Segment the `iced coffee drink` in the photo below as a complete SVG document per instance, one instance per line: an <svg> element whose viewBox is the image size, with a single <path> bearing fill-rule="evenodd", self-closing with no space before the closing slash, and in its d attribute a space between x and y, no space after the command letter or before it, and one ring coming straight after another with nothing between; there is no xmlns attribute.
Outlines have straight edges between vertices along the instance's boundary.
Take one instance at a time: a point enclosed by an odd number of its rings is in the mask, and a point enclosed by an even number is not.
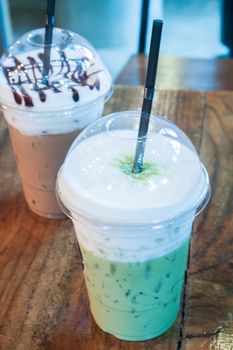
<svg viewBox="0 0 233 350"><path fill-rule="evenodd" d="M155 337L166 331L175 321L179 311L180 301L187 261L189 243L193 220L209 200L210 192L208 175L192 143L182 131L164 118L151 116L150 124L146 145L143 171L136 174L132 173L140 113L127 111L105 117L86 128L73 144L58 175L57 190L65 212L70 216L73 222L83 257L85 280L89 297L91 311L96 322L103 330L125 340L143 340Z"/></svg>
<svg viewBox="0 0 233 350"><path fill-rule="evenodd" d="M55 184L57 172L64 159L68 149L75 138L83 128L101 116L105 102L111 94L112 82L110 75L94 49L85 39L74 33L61 29L55 28L53 32L53 40L50 50L50 60L49 81L46 85L42 75L43 68L44 43L44 29L38 29L26 34L10 47L1 59L0 76L0 101L9 129L18 167L22 180L25 198L31 210L40 215L51 218L58 218L64 216L58 205L55 194Z"/></svg>

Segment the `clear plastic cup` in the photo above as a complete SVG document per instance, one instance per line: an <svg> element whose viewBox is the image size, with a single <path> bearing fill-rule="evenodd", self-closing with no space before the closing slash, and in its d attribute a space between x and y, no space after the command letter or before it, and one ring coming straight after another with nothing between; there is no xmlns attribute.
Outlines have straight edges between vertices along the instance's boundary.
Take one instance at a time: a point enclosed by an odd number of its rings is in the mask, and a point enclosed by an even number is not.
<svg viewBox="0 0 233 350"><path fill-rule="evenodd" d="M44 29L36 29L24 35L13 44L1 58L0 75L0 104L8 124L15 155L22 181L26 201L33 212L49 218L65 217L57 203L55 192L56 175L70 146L82 129L102 115L104 104L110 96L112 91L112 79L95 50L90 43L80 36L67 30L53 28L53 41L50 47L50 58L49 85L43 79Z"/></svg>
<svg viewBox="0 0 233 350"><path fill-rule="evenodd" d="M84 266L84 273L92 315L100 328L118 338L132 341L149 339L164 333L175 321L179 311L180 301L187 261L190 236L194 219L207 204L210 197L210 188L208 174L189 138L176 126L164 118L151 115L150 123L145 152L143 173L133 175L132 170L140 116L140 112L128 111L110 115L93 123L82 132L73 144L58 175L57 182L57 193L64 211L72 220L81 250Z"/></svg>

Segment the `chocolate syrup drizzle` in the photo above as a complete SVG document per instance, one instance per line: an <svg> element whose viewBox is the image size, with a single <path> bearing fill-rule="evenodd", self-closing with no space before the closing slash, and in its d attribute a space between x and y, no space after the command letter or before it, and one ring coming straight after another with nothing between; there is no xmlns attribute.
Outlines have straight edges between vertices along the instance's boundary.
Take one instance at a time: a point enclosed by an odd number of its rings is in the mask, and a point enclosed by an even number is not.
<svg viewBox="0 0 233 350"><path fill-rule="evenodd" d="M60 51L60 58L51 60L49 75L49 84L45 85L43 82L42 70L43 66L43 53L38 53L38 61L34 58L30 56L27 57L29 64L22 64L15 56L11 57L13 61L14 65L8 66L3 66L3 71L12 92L15 101L19 106L24 102L25 106L30 107L34 107L32 96L30 96L26 89L29 85L29 90L33 90L38 93L41 102L46 102L47 96L46 91L51 90L55 93L61 93L65 86L72 94L73 101L78 102L80 98L78 90L78 87L82 87L87 86L91 89L100 89L100 82L97 74L103 69L98 65L95 70L94 63L92 62L86 57L74 59L68 59L64 51ZM88 67L92 67L91 73L88 74ZM55 71L55 67L59 69L57 73Z"/></svg>

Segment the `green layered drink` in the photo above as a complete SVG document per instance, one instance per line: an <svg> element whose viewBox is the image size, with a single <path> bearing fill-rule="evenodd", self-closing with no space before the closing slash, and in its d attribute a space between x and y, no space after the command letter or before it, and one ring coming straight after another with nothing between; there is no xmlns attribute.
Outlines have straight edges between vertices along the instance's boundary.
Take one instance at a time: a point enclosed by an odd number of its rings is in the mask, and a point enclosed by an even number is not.
<svg viewBox="0 0 233 350"><path fill-rule="evenodd" d="M209 199L209 187L208 176L191 142L183 132L174 125L161 117L151 116L149 132L147 138L143 171L137 175L132 173L133 160L137 138L137 132L140 114L136 112L123 112L108 116L88 127L75 141L59 173L57 184L58 194L66 212L72 219L83 257L84 273L92 314L97 324L105 331L121 339L130 340L143 340L155 337L166 331L174 322L178 315L185 272L192 224L196 213L202 209Z"/></svg>
<svg viewBox="0 0 233 350"><path fill-rule="evenodd" d="M97 257L81 246L83 258L85 262L84 274L90 300L91 309L99 326L106 331L111 333L112 326L114 329L114 335L122 339L133 340L141 340L154 337L160 334L170 327L175 320L179 310L181 293L186 265L189 241L187 239L180 247L163 256L149 260L140 262L123 262L113 261ZM130 338L129 334L136 334Z"/></svg>

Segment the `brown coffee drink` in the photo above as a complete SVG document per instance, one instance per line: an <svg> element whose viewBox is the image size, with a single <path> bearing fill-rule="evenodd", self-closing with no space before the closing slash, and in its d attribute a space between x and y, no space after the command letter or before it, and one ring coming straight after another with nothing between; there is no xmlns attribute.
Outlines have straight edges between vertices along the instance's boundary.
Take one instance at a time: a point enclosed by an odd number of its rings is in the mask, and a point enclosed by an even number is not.
<svg viewBox="0 0 233 350"><path fill-rule="evenodd" d="M29 207L32 211L42 216L50 218L59 218L64 216L57 202L55 192L55 182L58 170L63 161L70 146L78 134L88 125L102 115L105 101L109 98L112 90L112 79L95 50L85 39L76 34L66 30L54 28L53 33L53 40L50 50L50 67L48 77L44 78L43 74L44 54L44 29L37 29L24 35L11 46L1 59L0 70L0 104L8 124L13 146L17 161L18 167L22 180L25 197Z"/></svg>
<svg viewBox="0 0 233 350"><path fill-rule="evenodd" d="M22 180L25 198L31 210L41 216L52 218L60 218L65 217L58 204L54 194L55 192L56 176L60 166L64 160L67 152L71 144L78 134L79 134L80 130L75 131L63 134L51 135L36 135L32 136L23 134L22 132L9 125L9 129L12 143L18 167Z"/></svg>

